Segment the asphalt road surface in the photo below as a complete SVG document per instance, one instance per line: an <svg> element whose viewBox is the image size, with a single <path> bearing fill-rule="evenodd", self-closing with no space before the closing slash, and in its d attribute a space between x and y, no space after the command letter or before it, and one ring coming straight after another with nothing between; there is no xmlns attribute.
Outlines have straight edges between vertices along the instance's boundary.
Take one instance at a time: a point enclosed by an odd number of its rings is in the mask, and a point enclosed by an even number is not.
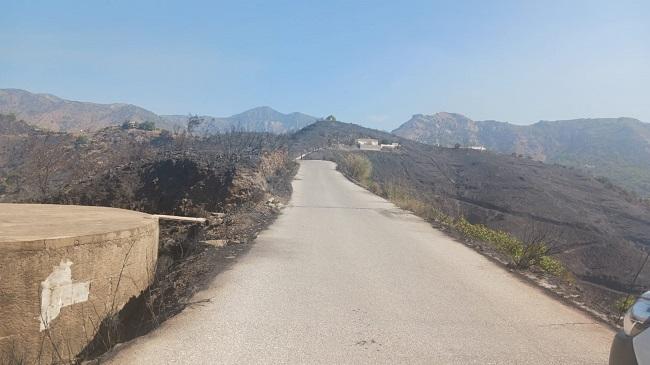
<svg viewBox="0 0 650 365"><path fill-rule="evenodd" d="M206 291L200 293L196 299L210 298L210 302L190 308L165 323L157 330L128 344L109 360L114 364L246 364L270 363L313 364L399 363L442 364L606 364L613 332L584 314L549 297L465 246L452 240L423 221L348 181L336 171L333 163L321 161L303 161L295 182L292 200L275 223L258 237L252 249L227 271L220 274Z"/></svg>

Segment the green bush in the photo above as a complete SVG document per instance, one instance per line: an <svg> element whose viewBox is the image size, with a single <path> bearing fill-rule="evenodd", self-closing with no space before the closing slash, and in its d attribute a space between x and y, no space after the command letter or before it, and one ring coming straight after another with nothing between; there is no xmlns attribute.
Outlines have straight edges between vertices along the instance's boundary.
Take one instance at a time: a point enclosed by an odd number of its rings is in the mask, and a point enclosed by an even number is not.
<svg viewBox="0 0 650 365"><path fill-rule="evenodd" d="M150 121L146 121L138 124L138 129L149 131L151 131L155 130L155 123Z"/></svg>
<svg viewBox="0 0 650 365"><path fill-rule="evenodd" d="M514 267L521 270L525 270L535 266L541 269L546 273L557 276L565 276L566 270L562 263L556 259L548 255L549 248L543 243L534 243L526 244L515 237L505 232L491 229L483 225L470 223L462 217L454 221L453 226L462 234L466 237L492 244L497 250L508 257Z"/></svg>
<svg viewBox="0 0 650 365"><path fill-rule="evenodd" d="M560 277L564 277L566 281L571 281L568 275L567 276L568 272L562 263L556 259L550 256L543 256L540 260L539 267L546 272L553 275Z"/></svg>
<svg viewBox="0 0 650 365"><path fill-rule="evenodd" d="M524 248L522 243L516 238L505 232L494 230L480 224L473 224L467 221L464 217L459 217L454 223L454 227L465 236L471 238L493 244L499 251L507 255L513 259L513 261L518 261L523 254Z"/></svg>
<svg viewBox="0 0 650 365"><path fill-rule="evenodd" d="M514 264L516 268L521 269L528 269L533 266L540 266L543 257L547 257L548 247L544 243L540 242L521 244L521 249L518 256L514 258Z"/></svg>
<svg viewBox="0 0 650 365"><path fill-rule="evenodd" d="M621 314L625 313L635 302L636 298L634 296L630 295L626 295L626 296L619 298L615 303L615 307L617 311Z"/></svg>

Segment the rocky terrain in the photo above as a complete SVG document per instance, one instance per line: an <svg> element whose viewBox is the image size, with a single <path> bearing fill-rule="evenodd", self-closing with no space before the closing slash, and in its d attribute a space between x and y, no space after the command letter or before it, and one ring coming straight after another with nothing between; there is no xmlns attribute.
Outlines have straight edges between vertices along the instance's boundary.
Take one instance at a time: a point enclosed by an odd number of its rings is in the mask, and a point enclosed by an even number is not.
<svg viewBox="0 0 650 365"><path fill-rule="evenodd" d="M555 163L579 168L594 176L601 176L644 197L650 197L650 124L631 118L615 118L583 119L556 121L542 121L526 126L494 121L474 121L460 114L446 113L439 113L432 115L416 115L392 132L399 136L424 143L446 147L452 147L458 143L463 147L472 146L483 146L492 151L507 154L517 154L550 164Z"/></svg>
<svg viewBox="0 0 650 365"><path fill-rule="evenodd" d="M605 287L614 292L639 290L650 285L650 267L644 268L636 283L639 287L629 288L634 276L650 247L650 204L605 180L595 178L577 169L548 164L522 157L463 149L436 147L395 137L390 134L353 125L334 122L319 122L302 130L294 136L296 152L320 149L320 157L334 159L324 151L342 149L338 147L362 136L383 139L398 139L403 146L396 152L359 151L370 160L372 167L371 180L377 184L374 188L376 193L385 194L386 189L397 186L428 205L454 217L463 216L472 223L478 223L522 237L530 226L552 233L552 251L579 280L590 286Z"/></svg>
<svg viewBox="0 0 650 365"><path fill-rule="evenodd" d="M166 129L171 131L186 128L189 115L158 115L153 112L134 105L121 103L103 104L66 100L50 94L37 94L17 89L0 89L0 114L13 114L19 119L41 128L53 131L79 133L83 131L94 132L106 127L120 125L126 121L137 123L150 122L154 123L156 127ZM227 132L233 130L273 133L277 134L293 132L316 121L316 117L297 112L286 114L277 111L269 107L257 107L244 112L227 117L217 117L204 115L199 117L203 122L194 132L201 135Z"/></svg>

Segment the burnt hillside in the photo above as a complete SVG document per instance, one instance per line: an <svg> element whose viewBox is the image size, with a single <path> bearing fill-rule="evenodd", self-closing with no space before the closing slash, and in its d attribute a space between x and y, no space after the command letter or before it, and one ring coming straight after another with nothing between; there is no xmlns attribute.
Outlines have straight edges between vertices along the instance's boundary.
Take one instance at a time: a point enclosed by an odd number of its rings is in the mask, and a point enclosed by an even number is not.
<svg viewBox="0 0 650 365"><path fill-rule="evenodd" d="M357 138L374 138L391 142L409 143L412 144L413 142L393 135L389 133L363 127L355 124L332 121L321 120L306 127L291 135L289 151L295 156L317 149L339 144L346 145L352 145Z"/></svg>
<svg viewBox="0 0 650 365"><path fill-rule="evenodd" d="M124 129L119 127L108 127L91 134L78 135L39 130L13 117L0 114L0 143L0 163L0 201L36 202L43 201L76 204L109 206L140 210L152 213L182 213L187 205L199 205L207 210L223 209L226 197L237 176L263 174L265 179L272 179L275 172L282 170L287 159L287 137L265 133L235 131L207 137L197 137L184 132L173 133L163 130Z"/></svg>
<svg viewBox="0 0 650 365"><path fill-rule="evenodd" d="M492 151L509 154L516 153L550 164L555 163L580 168L595 176L605 176L617 184L645 197L650 197L650 124L631 118L604 118L551 121L542 121L529 125L518 125L495 121L474 121L460 114L446 113L438 113L433 115L416 115L392 132L397 135L424 143L446 147L453 147L456 142L466 146L477 145L483 146Z"/></svg>
<svg viewBox="0 0 650 365"><path fill-rule="evenodd" d="M650 205L603 179L596 179L577 170L557 165L550 165L528 159L471 150L436 147L402 139L383 132L371 130L350 124L318 122L295 135L297 149L308 150L308 146L320 147L331 145L337 138L351 140L360 137L368 137L392 139L403 144L398 152L362 151L372 163L372 180L384 188L391 185L403 186L421 199L453 216L463 215L473 223L480 223L518 235L533 222L557 233L556 254L579 278L615 289L626 289L643 259L644 252L650 249ZM647 286L650 282L650 268L646 268L638 282ZM321 157L335 159L331 148Z"/></svg>
<svg viewBox="0 0 650 365"><path fill-rule="evenodd" d="M32 126L21 120L17 119L15 115L11 114L0 114L0 135L4 136L9 135L27 135L37 133L38 129Z"/></svg>

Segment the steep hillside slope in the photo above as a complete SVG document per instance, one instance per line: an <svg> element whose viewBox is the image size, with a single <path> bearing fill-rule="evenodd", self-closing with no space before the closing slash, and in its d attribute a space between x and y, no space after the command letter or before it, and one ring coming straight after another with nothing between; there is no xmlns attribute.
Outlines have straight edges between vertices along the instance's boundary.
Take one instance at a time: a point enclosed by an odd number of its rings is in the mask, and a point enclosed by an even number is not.
<svg viewBox="0 0 650 365"><path fill-rule="evenodd" d="M414 144L413 142L386 132L363 127L355 124L335 121L320 120L298 131L290 136L290 153L296 157L300 154L318 149L339 145L353 145L358 138L374 138L387 143L398 142Z"/></svg>
<svg viewBox="0 0 650 365"><path fill-rule="evenodd" d="M477 123L461 114L441 112L430 116L419 114L414 115L412 118L393 131L393 134L416 141L429 144L450 147L457 143L464 145L473 145L479 143L478 133L479 131Z"/></svg>
<svg viewBox="0 0 650 365"><path fill-rule="evenodd" d="M17 119L15 115L0 114L0 136L17 135L28 135L33 133L37 131L34 127L28 124L22 120Z"/></svg>
<svg viewBox="0 0 650 365"><path fill-rule="evenodd" d="M286 114L277 111L269 107L264 106L251 109L247 111L227 117L221 117L201 116L204 121L203 125L198 128L200 132L210 134L229 131L233 129L238 130L262 132L274 133L278 134L296 131L310 124L315 122L318 118L297 112ZM187 116L175 115L166 115L162 117L170 123L177 124L182 124L187 120Z"/></svg>
<svg viewBox="0 0 650 365"><path fill-rule="evenodd" d="M166 122L156 114L152 112L134 105L118 103L110 104L103 104L65 100L50 94L36 94L17 89L0 89L0 114L13 114L31 124L55 131L64 131L77 132L83 130L97 130L107 126L120 124L127 120L138 122L150 121L155 122L157 126L166 127Z"/></svg>
<svg viewBox="0 0 650 365"><path fill-rule="evenodd" d="M543 121L527 126L522 126L496 121L474 121L459 114L438 113L434 115L417 115L392 132L398 136L429 144L450 147L458 143L464 146L483 146L495 152L521 154L548 163L555 163L582 168L596 176L604 176L616 183L643 196L650 196L650 125L631 118L582 119L558 121Z"/></svg>
<svg viewBox="0 0 650 365"><path fill-rule="evenodd" d="M513 156L471 150L436 147L394 137L403 145L398 152L356 152L365 154L372 163L372 180L379 184L379 190L396 185L408 190L420 199L452 216L464 216L473 223L480 223L521 236L526 234L526 228L534 224L556 235L553 245L557 255L575 275L586 281L620 290L628 286L646 252L650 250L650 206L623 190L578 170ZM319 122L298 132L294 137L295 152L336 145L335 141L343 136L356 137L392 138L389 134L352 125L333 122ZM640 276L640 283L650 286L650 266Z"/></svg>

